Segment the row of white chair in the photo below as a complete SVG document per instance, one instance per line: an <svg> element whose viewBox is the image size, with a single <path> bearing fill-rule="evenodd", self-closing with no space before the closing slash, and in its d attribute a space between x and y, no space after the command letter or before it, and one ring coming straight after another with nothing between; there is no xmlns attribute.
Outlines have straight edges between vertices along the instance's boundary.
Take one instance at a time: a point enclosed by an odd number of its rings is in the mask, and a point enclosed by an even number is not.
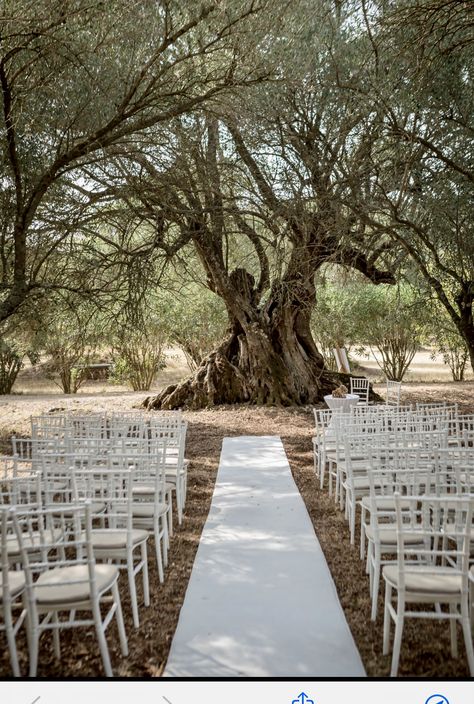
<svg viewBox="0 0 474 704"><path fill-rule="evenodd" d="M411 549L418 549L418 566L439 567L448 557L438 555L433 535L420 542L417 530L417 515L410 503L412 495L427 501L445 496L447 500L469 497L474 490L474 416L460 416L456 404L421 404L416 408L389 408L385 406L354 407L346 414L315 411L317 434L314 440L315 468L322 486L328 473L330 493L335 479L335 499L344 511L349 524L351 543L355 542L356 510L361 509L361 559L365 558L365 546L368 542L366 569L369 575L369 585L372 601L372 619L376 618L380 577L382 573L386 584L386 597L384 619L384 652L387 652L390 618L396 621L396 632L392 663L392 675L397 674L403 621L406 615L404 604L421 596L419 590L407 596L395 578L404 567L395 502L396 495L404 523L415 529L412 535ZM421 599L431 603L450 603L451 624L461 619L465 641L469 614L466 589L472 545L469 537L467 551L468 557L460 578L464 586L446 599L442 580L437 588L436 581L430 580L430 598L422 595ZM474 657L472 653L472 640L466 643L470 670L474 674ZM442 530L449 530L451 542L453 533L452 512L442 516L448 523ZM398 594L398 611L390 601L395 588ZM443 617L444 612L437 607L429 617ZM456 649L452 624L452 652ZM469 521L466 530L471 534L472 527ZM410 543L409 530L404 538ZM453 548L451 543L442 548ZM437 594L438 601L431 600Z"/></svg>
<svg viewBox="0 0 474 704"><path fill-rule="evenodd" d="M180 523L185 501L187 463L184 459L186 424L179 414L159 419L137 414L127 418L100 414L80 417L65 415L58 417L39 417L32 420L32 439L13 439L14 456L0 460L0 501L2 512L2 608L14 675L20 674L14 639L22 623L26 624L30 657L30 675L35 675L38 657L38 640L43 630L53 630L56 656L60 655L59 630L87 624L95 626L106 674L113 674L104 633L114 614L118 622L122 651L126 655L127 644L116 577L121 569L127 574L134 626L140 625L136 578L141 576L144 606L150 603L147 544L150 535L154 538L159 579L163 582L172 527L171 510L171 492L175 490ZM101 616L101 604L109 599L112 605L106 616ZM90 611L93 617L85 621L77 618L77 611ZM14 621L15 608L19 608L20 616Z"/></svg>

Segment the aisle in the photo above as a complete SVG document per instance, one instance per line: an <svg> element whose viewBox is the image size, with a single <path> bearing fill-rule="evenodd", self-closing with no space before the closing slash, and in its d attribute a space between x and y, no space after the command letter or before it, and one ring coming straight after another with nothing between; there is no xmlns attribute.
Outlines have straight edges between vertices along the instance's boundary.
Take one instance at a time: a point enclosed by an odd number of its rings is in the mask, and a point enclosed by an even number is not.
<svg viewBox="0 0 474 704"><path fill-rule="evenodd" d="M164 677L240 677L365 676L364 669L341 607L328 567L301 496L293 480L281 440L276 436L224 438L217 478L209 516L204 528L165 670Z"/></svg>

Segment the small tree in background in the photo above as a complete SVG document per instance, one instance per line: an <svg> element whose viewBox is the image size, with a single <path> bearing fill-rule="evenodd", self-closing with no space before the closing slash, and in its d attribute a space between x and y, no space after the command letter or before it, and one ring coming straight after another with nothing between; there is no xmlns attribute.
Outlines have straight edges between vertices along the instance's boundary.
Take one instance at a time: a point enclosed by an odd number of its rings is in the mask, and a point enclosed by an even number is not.
<svg viewBox="0 0 474 704"><path fill-rule="evenodd" d="M386 287L363 286L360 291L360 296L353 311L361 343L376 349L380 355L380 361L374 353L375 360L389 380L402 381L416 353L421 347L426 337L427 328L425 302L410 286Z"/></svg>
<svg viewBox="0 0 474 704"><path fill-rule="evenodd" d="M63 307L54 307L45 321L42 333L44 337L43 349L50 359L46 366L46 376L62 389L65 394L76 394L88 377L88 367L94 360L100 340L100 324L97 310L91 304L81 304L75 305L70 301Z"/></svg>
<svg viewBox="0 0 474 704"><path fill-rule="evenodd" d="M127 384L135 391L145 391L149 390L157 374L165 365L164 351L169 339L169 322L168 307L163 299L146 286L146 279L142 277L139 269L128 270L127 293L125 301L111 321L110 334L115 363L114 378L117 382Z"/></svg>
<svg viewBox="0 0 474 704"><path fill-rule="evenodd" d="M432 340L435 350L431 356L433 360L440 354L443 361L449 368L452 375L453 381L463 381L465 377L465 373L469 358L469 349L450 318L443 307L436 304L433 308L433 314L430 321L430 326L432 333Z"/></svg>
<svg viewBox="0 0 474 704"><path fill-rule="evenodd" d="M115 336L115 362L114 377L117 382L129 385L135 391L144 391L149 390L159 370L165 366L164 351L167 341L167 333L163 328L158 317L155 321L147 321L147 325L139 328L133 328L125 324L118 330Z"/></svg>
<svg viewBox="0 0 474 704"><path fill-rule="evenodd" d="M400 381L404 376L415 354L420 348L426 336L427 324L426 302L415 289L407 285L395 287L384 285L375 286L355 276L343 276L332 273L318 287L318 299L312 318L312 331L329 369L335 366L332 352L333 348L346 348L349 352L352 347L357 347L359 353L367 356L366 347L378 351L380 359L374 354L375 360L388 379Z"/></svg>
<svg viewBox="0 0 474 704"><path fill-rule="evenodd" d="M25 358L29 358L33 365L38 359L38 330L37 323L32 324L26 313L22 311L17 313L8 320L3 323L0 329L0 395L11 393L15 382L24 364Z"/></svg>
<svg viewBox="0 0 474 704"><path fill-rule="evenodd" d="M10 394L15 381L22 367L25 354L19 348L15 342L2 337L0 340L0 395Z"/></svg>
<svg viewBox="0 0 474 704"><path fill-rule="evenodd" d="M169 297L169 320L170 340L175 342L183 351L190 371L195 371L204 358L223 340L228 324L228 317L221 299L200 284L190 284L181 290L181 297Z"/></svg>
<svg viewBox="0 0 474 704"><path fill-rule="evenodd" d="M345 348L348 353L353 345L359 342L358 332L352 312L353 308L357 303L360 292L360 284L353 282L347 282L343 284L335 282L326 282L318 291L317 303L313 311L311 322L312 332L328 369L336 370L336 363L333 352L333 348L340 349Z"/></svg>

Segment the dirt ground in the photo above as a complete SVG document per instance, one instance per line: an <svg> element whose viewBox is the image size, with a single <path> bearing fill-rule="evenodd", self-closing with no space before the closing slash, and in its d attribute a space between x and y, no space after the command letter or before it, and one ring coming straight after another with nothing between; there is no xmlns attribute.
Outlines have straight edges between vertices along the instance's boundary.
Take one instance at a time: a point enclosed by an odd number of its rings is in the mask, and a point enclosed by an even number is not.
<svg viewBox="0 0 474 704"><path fill-rule="evenodd" d="M188 501L183 526L177 529L171 544L170 561L164 584L159 586L156 570L150 560L151 607L139 609L141 622L139 629L133 629L126 581L121 577L121 592L130 650L128 658L121 657L115 625L109 626L108 639L115 674L119 676L159 677L163 670L185 593L202 529L209 510L223 437L247 434L274 434L282 437L294 477L304 499L330 568L346 616L369 676L383 676L389 673L390 657L382 657L381 598L378 622L371 624L368 579L358 556L358 549L350 546L347 524L325 490L319 490L312 468L312 442L313 425L311 409L252 408L240 406L216 408L185 414L189 427L186 453L190 460ZM72 398L59 395L19 395L0 398L0 432L5 452L11 434L29 435L29 416L62 408L81 411L132 409L146 394L116 393L84 394ZM408 621L405 629L400 666L400 676L455 677L468 675L461 635L459 632L460 655L456 661L449 657L449 630L446 623ZM75 629L61 633L62 654L60 663L54 659L50 634L42 636L38 677L85 677L102 675L101 661L93 630ZM404 387L404 401L457 400L463 412L474 412L474 383L411 384ZM0 639L0 676L8 676L9 665L7 650ZM26 675L27 659L25 638L21 631L18 640L22 668Z"/></svg>

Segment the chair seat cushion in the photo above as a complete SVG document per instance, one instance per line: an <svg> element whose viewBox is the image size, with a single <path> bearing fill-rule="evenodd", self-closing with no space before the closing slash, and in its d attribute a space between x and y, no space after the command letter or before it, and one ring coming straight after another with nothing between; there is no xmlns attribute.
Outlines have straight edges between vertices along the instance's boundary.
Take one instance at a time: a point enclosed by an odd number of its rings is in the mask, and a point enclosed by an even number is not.
<svg viewBox="0 0 474 704"><path fill-rule="evenodd" d="M152 483L148 484L135 484L132 489L132 495L137 496L153 496L155 493L155 485Z"/></svg>
<svg viewBox="0 0 474 704"><path fill-rule="evenodd" d="M90 600L89 570L87 565L73 565L51 569L41 574L34 586L35 598L39 604L47 606L87 602ZM118 570L116 566L105 564L99 564L94 567L97 590L100 593L109 589L118 578Z"/></svg>
<svg viewBox="0 0 474 704"><path fill-rule="evenodd" d="M155 505L151 502L134 502L132 505L132 509L133 517L140 518L153 518L155 510ZM168 505L165 503L160 503L157 505L158 515L162 515L168 511Z"/></svg>
<svg viewBox="0 0 474 704"><path fill-rule="evenodd" d="M34 531L23 536L23 543L26 550L31 551L40 552L41 539L43 538L44 544L51 548L56 544L62 543L63 531L60 529L47 529L41 537L40 531ZM16 536L7 536L7 553L9 557L19 556L20 552L18 541Z"/></svg>
<svg viewBox="0 0 474 704"><path fill-rule="evenodd" d="M176 477L178 473L178 469L177 467L171 467L167 464L165 467L165 474L167 479L170 478L176 478ZM186 474L187 470L187 465L184 465L179 471L180 474L182 475Z"/></svg>
<svg viewBox="0 0 474 704"><path fill-rule="evenodd" d="M397 533L395 528L384 528L383 526L379 526L378 531L378 538L382 545L397 546ZM424 545L423 541L419 534L415 533L411 535L405 532L404 539L405 544L416 545ZM368 539L373 541L375 538L375 533L373 527L369 525L365 529L365 533Z"/></svg>
<svg viewBox="0 0 474 704"><path fill-rule="evenodd" d="M8 571L8 590L11 597L13 598L21 593L25 586L25 577L23 571ZM0 570L0 603L2 603L3 597L3 575Z"/></svg>
<svg viewBox="0 0 474 704"><path fill-rule="evenodd" d="M389 511L393 510L395 513L395 499L390 496L381 497L376 497L376 504L377 508L381 511ZM369 496L364 496L361 503L364 508L371 510L371 500ZM401 500L401 509L409 509L411 505L410 501L404 500L406 501Z"/></svg>
<svg viewBox="0 0 474 704"><path fill-rule="evenodd" d="M94 549L101 550L112 550L125 549L127 546L127 530L103 529L94 529L92 532L92 544ZM144 530L134 529L131 533L132 545L136 545L148 539L148 532ZM83 539L85 539L85 535L83 535Z"/></svg>
<svg viewBox="0 0 474 704"><path fill-rule="evenodd" d="M166 465L166 471L175 469L176 468L178 461L178 456L169 455L169 453L167 453L165 467ZM189 463L189 459L184 458L183 460L183 464L182 468L186 470L188 467Z"/></svg>
<svg viewBox="0 0 474 704"><path fill-rule="evenodd" d="M99 514L103 513L106 509L106 504L102 502L92 502L90 508L92 516L93 515ZM73 515L73 511L68 509L68 507L61 504L61 508L54 512L56 515L60 515L65 517L69 517ZM54 508L54 504L49 507Z"/></svg>
<svg viewBox="0 0 474 704"><path fill-rule="evenodd" d="M432 593L438 595L446 594L450 595L460 593L462 588L462 577L449 567L437 567L411 566L405 570L405 587L407 592ZM392 565L387 565L383 567L383 576L393 587L398 588L398 580L399 576L397 563Z"/></svg>

